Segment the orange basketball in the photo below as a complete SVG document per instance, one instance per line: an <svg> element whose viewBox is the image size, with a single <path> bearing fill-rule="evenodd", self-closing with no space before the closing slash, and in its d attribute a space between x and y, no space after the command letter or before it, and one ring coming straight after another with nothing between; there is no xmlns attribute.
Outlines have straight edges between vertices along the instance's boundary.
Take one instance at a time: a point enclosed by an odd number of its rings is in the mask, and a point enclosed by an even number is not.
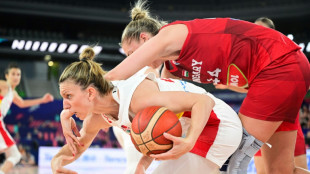
<svg viewBox="0 0 310 174"><path fill-rule="evenodd" d="M137 150L146 155L153 154L157 154L165 152L171 149L173 145L173 142L165 138L163 135L164 132L168 133L172 135L180 137L182 134L182 128L178 118L173 112L164 107L156 106L148 107L137 113L132 122L131 139Z"/></svg>

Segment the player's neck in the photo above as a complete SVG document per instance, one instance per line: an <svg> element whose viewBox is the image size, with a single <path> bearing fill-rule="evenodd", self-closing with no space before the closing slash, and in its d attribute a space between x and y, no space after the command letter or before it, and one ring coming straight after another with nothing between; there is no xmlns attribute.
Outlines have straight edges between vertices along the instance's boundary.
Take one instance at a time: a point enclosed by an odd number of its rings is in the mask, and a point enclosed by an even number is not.
<svg viewBox="0 0 310 174"><path fill-rule="evenodd" d="M118 115L119 108L119 104L115 101L111 94L109 94L102 97L98 97L95 102L96 104L94 108L94 113L101 113L108 114L116 116Z"/></svg>

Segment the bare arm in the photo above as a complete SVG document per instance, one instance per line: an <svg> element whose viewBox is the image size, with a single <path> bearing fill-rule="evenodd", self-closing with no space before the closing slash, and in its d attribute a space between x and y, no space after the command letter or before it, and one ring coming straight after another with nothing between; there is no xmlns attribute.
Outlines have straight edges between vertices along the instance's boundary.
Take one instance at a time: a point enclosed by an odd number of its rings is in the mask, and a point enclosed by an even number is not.
<svg viewBox="0 0 310 174"><path fill-rule="evenodd" d="M105 78L109 80L122 80L128 78L137 72L145 66L151 65L154 61L162 59L163 60L169 60L168 56L179 54L179 50L180 51L187 36L188 31L186 26L182 24L175 25L169 26L163 29L155 36L148 41L140 47L117 66L106 74Z"/></svg>
<svg viewBox="0 0 310 174"><path fill-rule="evenodd" d="M50 94L49 93L45 94L42 98L34 99L27 99L25 100L20 97L17 93L18 92L14 91L14 96L13 101L18 107L22 108L29 107L34 105L46 103L50 102L54 100L54 97Z"/></svg>
<svg viewBox="0 0 310 174"><path fill-rule="evenodd" d="M96 136L100 130L111 126L105 122L101 115L97 115L93 114L85 119L83 123L83 127L80 132L81 136L80 138L79 136L79 141L84 144L84 146L80 146L76 145L77 152L75 156L74 157L72 153L70 150L68 145L63 146L59 152L54 156L51 162L52 169L54 174L60 173L62 173L58 171L64 171L62 172L68 171L68 173L70 173L68 169L62 167L70 163L71 163L80 157L85 150L89 147ZM71 173L75 173L72 170Z"/></svg>
<svg viewBox="0 0 310 174"><path fill-rule="evenodd" d="M151 164L154 159L148 156L142 156L138 164L137 165L136 169L135 174L144 174L147 169Z"/></svg>
<svg viewBox="0 0 310 174"><path fill-rule="evenodd" d="M5 96L8 90L8 85L6 81L2 80L0 80L0 95Z"/></svg>

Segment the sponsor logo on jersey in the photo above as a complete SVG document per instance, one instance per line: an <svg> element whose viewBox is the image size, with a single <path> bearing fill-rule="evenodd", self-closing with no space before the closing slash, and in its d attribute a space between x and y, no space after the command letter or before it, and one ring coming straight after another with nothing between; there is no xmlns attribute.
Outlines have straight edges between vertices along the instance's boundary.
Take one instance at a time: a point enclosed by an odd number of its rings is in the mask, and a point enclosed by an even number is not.
<svg viewBox="0 0 310 174"><path fill-rule="evenodd" d="M239 87L245 88L248 87L248 80L240 69L234 64L230 64L228 68L227 79L227 85Z"/></svg>

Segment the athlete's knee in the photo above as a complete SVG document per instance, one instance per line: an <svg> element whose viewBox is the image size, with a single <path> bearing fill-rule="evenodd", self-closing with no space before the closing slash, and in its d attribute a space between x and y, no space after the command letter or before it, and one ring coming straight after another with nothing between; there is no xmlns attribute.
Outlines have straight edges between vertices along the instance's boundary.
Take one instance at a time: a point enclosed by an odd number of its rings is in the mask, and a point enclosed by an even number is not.
<svg viewBox="0 0 310 174"><path fill-rule="evenodd" d="M246 173L248 166L249 163L251 159L255 154L261 147L264 143L258 140L254 137L251 135L244 129L243 131L243 135L242 140L238 148L232 155L229 161L228 166L227 173L230 174L242 174Z"/></svg>
<svg viewBox="0 0 310 174"><path fill-rule="evenodd" d="M18 150L16 146L14 147L12 147L7 150L6 155L6 160L11 162L13 165L14 166L20 161L22 156L21 157L21 153Z"/></svg>

